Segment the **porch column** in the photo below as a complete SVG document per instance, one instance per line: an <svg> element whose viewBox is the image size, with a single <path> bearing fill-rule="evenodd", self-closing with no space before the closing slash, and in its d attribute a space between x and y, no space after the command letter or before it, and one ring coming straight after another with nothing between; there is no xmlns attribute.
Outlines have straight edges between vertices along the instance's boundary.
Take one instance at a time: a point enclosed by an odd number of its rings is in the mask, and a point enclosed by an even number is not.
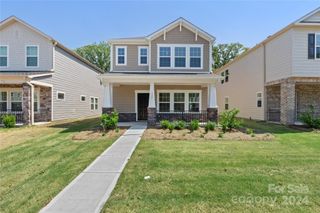
<svg viewBox="0 0 320 213"><path fill-rule="evenodd" d="M33 89L32 85L30 85L26 83L25 82L22 86L22 106L23 120L24 124L28 125L32 125L34 121L33 114Z"/></svg>
<svg viewBox="0 0 320 213"><path fill-rule="evenodd" d="M207 112L208 120L211 121L215 121L216 123L218 116L218 110L217 101L216 92L216 88L214 84L209 84L208 87L208 105Z"/></svg>
<svg viewBox="0 0 320 213"><path fill-rule="evenodd" d="M113 111L112 96L112 84L108 82L104 83L103 82L104 89L103 96L104 94L103 101L102 113L107 113L107 114L112 112Z"/></svg>
<svg viewBox="0 0 320 213"><path fill-rule="evenodd" d="M149 93L149 97L148 112L148 118L147 122L149 126L154 126L156 123L156 109L155 98L154 83L150 83Z"/></svg>
<svg viewBox="0 0 320 213"><path fill-rule="evenodd" d="M289 125L290 124L294 124L295 120L295 108L296 110L295 103L296 96L295 93L295 82L285 81L281 83L280 90L280 122L283 124Z"/></svg>

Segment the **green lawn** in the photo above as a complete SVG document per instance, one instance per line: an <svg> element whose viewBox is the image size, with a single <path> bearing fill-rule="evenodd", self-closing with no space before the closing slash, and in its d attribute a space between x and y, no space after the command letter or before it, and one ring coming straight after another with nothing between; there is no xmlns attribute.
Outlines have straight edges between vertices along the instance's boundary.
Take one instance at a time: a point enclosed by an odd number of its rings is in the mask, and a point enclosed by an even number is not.
<svg viewBox="0 0 320 213"><path fill-rule="evenodd" d="M101 153L116 139L116 137L110 138L106 136L101 138L76 141L72 140L72 136L83 130L90 129L98 124L98 119L89 119L86 120L52 126L26 127L11 129L1 129L0 133L1 143L6 144L0 147L0 212L37 212L44 206Z"/></svg>
<svg viewBox="0 0 320 213"><path fill-rule="evenodd" d="M196 141L141 141L134 154L127 165L116 187L104 208L104 212L320 212L320 134L313 132L300 132L278 125L267 124L260 122L246 121L245 126L274 133L276 137L275 141L246 142L234 141L208 141L204 142ZM269 183L275 186L285 187L283 193L268 192ZM300 187L300 191L289 193L293 187ZM144 180L144 176L151 176L150 180ZM262 198L266 202L260 202Z"/></svg>

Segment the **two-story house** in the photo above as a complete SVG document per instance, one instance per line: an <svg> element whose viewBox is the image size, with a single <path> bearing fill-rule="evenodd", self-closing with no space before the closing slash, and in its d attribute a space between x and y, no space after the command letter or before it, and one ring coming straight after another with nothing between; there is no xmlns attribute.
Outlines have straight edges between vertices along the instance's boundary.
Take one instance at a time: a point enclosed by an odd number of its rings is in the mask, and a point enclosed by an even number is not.
<svg viewBox="0 0 320 213"><path fill-rule="evenodd" d="M316 114L320 115L320 8L317 9L287 26L283 29L266 39L221 68L213 72L222 77L221 82L217 84L218 102L220 112L233 108L240 108L240 117L279 122L285 124L295 124L299 119L299 114L306 111L313 105Z"/></svg>
<svg viewBox="0 0 320 213"><path fill-rule="evenodd" d="M15 114L18 123L32 124L35 122L40 122L74 118L79 118L89 116L97 116L101 114L102 90L98 76L102 71L54 39L21 20L13 16L3 20L0 24L0 116L4 114Z"/></svg>
<svg viewBox="0 0 320 213"><path fill-rule="evenodd" d="M113 39L109 41L111 52L111 71L100 76L104 89L104 95L103 112L109 112L115 109L119 114L121 121L132 121L147 120L150 125L162 119L197 119L201 120L205 117L211 120L216 120L217 116L216 87L215 86L216 78L212 73L212 59L211 55L212 47L215 38L206 32L182 18L180 18L151 34L144 37Z"/></svg>

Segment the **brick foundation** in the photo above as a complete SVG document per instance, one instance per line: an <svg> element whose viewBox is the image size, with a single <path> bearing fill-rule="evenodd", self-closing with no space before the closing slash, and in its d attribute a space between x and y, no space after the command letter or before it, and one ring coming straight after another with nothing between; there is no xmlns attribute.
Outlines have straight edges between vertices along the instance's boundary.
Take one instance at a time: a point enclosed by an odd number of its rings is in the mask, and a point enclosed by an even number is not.
<svg viewBox="0 0 320 213"><path fill-rule="evenodd" d="M136 113L119 113L119 121L122 122L132 122L136 121Z"/></svg>
<svg viewBox="0 0 320 213"><path fill-rule="evenodd" d="M102 111L102 113L105 114L109 114L114 111L114 108L113 107L109 108L104 108L103 106Z"/></svg>
<svg viewBox="0 0 320 213"><path fill-rule="evenodd" d="M212 121L217 122L218 118L218 109L216 108L207 108L207 117L208 121Z"/></svg>
<svg viewBox="0 0 320 213"><path fill-rule="evenodd" d="M40 98L39 96L40 105L39 112L35 112L34 115L34 121L37 122L44 122L51 121L52 108L52 95L51 88L49 87L40 87L40 94L39 92Z"/></svg>
<svg viewBox="0 0 320 213"><path fill-rule="evenodd" d="M285 81L281 83L280 88L281 97L280 102L281 107L280 110L280 122L283 124L293 124L295 121L295 82Z"/></svg>
<svg viewBox="0 0 320 213"><path fill-rule="evenodd" d="M147 122L148 126L155 126L156 124L156 119L157 121L156 114L156 108L148 108L148 118Z"/></svg>

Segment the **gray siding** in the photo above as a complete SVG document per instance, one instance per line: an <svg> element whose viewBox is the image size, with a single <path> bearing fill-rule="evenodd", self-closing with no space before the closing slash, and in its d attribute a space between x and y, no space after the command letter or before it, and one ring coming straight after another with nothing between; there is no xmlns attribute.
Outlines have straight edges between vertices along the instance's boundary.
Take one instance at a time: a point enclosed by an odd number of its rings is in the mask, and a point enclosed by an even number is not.
<svg viewBox="0 0 320 213"><path fill-rule="evenodd" d="M89 116L93 116L101 114L102 102L102 98L103 88L100 83L97 77L99 75L93 69L67 53L63 50L56 47L55 50L55 68L54 73L52 77L41 80L43 82L53 84L53 120L58 120L63 119L84 117ZM90 106L90 96L99 97L98 110L91 111ZM57 91L65 92L65 100L57 100ZM80 95L86 95L86 101L84 102L80 101Z"/></svg>
<svg viewBox="0 0 320 213"><path fill-rule="evenodd" d="M0 30L0 45L9 45L9 66L6 68L0 68L0 70L21 71L36 71L51 70L53 67L53 44L49 40L38 33L30 29L19 22L16 22ZM39 66L30 68L26 67L26 45L39 45Z"/></svg>

